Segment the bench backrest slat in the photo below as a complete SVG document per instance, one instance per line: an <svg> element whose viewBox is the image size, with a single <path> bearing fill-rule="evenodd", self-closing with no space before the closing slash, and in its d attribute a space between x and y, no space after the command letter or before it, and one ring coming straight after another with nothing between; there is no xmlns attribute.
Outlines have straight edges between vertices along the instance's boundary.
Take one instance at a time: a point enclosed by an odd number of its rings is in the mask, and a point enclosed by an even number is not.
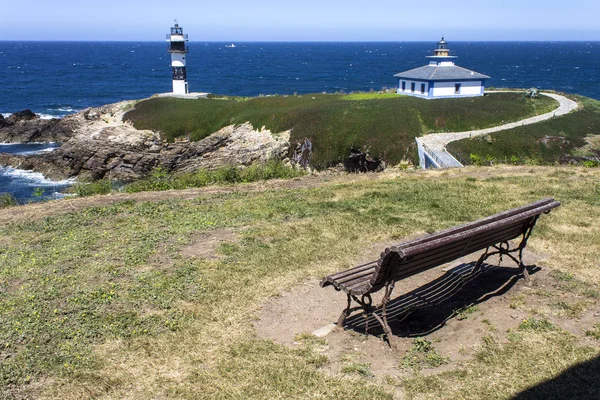
<svg viewBox="0 0 600 400"><path fill-rule="evenodd" d="M494 221L484 225L480 225L467 230L458 232L453 234L423 243L412 245L398 250L404 258L417 253L434 249L465 237L482 234L500 227L509 225L519 221L523 221L551 210L559 205L561 203L555 202L547 204L513 215Z"/></svg>
<svg viewBox="0 0 600 400"><path fill-rule="evenodd" d="M561 204L552 198L548 198L506 211L469 223L448 229L399 244L386 249L377 261L365 264L327 277L321 282L321 286L332 284L337 288L355 294L363 294L375 292L385 286L389 281L397 281L457 259L461 257L500 243L509 241L527 233L529 229L533 227L538 216L557 207Z"/></svg>
<svg viewBox="0 0 600 400"><path fill-rule="evenodd" d="M407 242L402 243L389 249L382 256L369 282L369 290L376 291L385 285L390 279L399 280L458 258L486 248L492 245L514 239L526 231L533 218L556 207L560 204L552 199L545 199L527 205L493 215L489 217ZM388 260L393 252L398 252L401 262L393 263ZM388 269L396 269L392 272Z"/></svg>
<svg viewBox="0 0 600 400"><path fill-rule="evenodd" d="M521 213L527 211L558 202L551 198L546 198L535 202L509 210L501 212L485 218L430 234L425 236L420 237L410 241L404 242L395 246L397 249L401 249L421 244L462 232L498 221Z"/></svg>
<svg viewBox="0 0 600 400"><path fill-rule="evenodd" d="M496 232L490 232L473 240L466 238L456 243L456 246L449 247L445 247L438 251L433 253L429 252L422 253L420 257L410 257L401 264L394 275L394 280L399 280L428 269L433 268L474 252L480 251L491 245L510 240L519 237L525 228L525 223L520 223L507 230L503 230Z"/></svg>

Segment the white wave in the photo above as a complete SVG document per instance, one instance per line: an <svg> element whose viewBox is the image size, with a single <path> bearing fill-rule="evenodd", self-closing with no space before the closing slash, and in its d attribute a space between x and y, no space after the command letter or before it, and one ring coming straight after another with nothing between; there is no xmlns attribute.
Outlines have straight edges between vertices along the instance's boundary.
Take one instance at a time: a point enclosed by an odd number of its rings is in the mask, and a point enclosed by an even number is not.
<svg viewBox="0 0 600 400"><path fill-rule="evenodd" d="M55 151L58 148L46 148L46 149L32 151L28 151L18 152L14 154L21 155L32 155L48 153Z"/></svg>
<svg viewBox="0 0 600 400"><path fill-rule="evenodd" d="M36 114L41 118L39 119L47 120L56 118L60 118L62 116L48 114L44 114L40 113L41 114Z"/></svg>
<svg viewBox="0 0 600 400"><path fill-rule="evenodd" d="M65 179L67 180L54 181L47 178L41 173L28 170L16 169L18 168L0 166L0 175L7 176L15 180L20 181L24 183L28 182L33 183L39 186L44 186L48 187L55 186L65 186L73 184L76 178Z"/></svg>
<svg viewBox="0 0 600 400"><path fill-rule="evenodd" d="M0 142L0 146L10 146L23 145L23 144L27 145L31 144L32 145L54 145L60 143L58 142L38 142L18 143L6 143L2 142L1 144Z"/></svg>
<svg viewBox="0 0 600 400"><path fill-rule="evenodd" d="M40 113L36 113L40 118L41 119L46 119L61 118L65 116L67 114L65 113L61 114L63 115L55 115ZM4 118L8 118L13 113L0 113L1 114L2 114ZM74 112L74 110L71 111Z"/></svg>

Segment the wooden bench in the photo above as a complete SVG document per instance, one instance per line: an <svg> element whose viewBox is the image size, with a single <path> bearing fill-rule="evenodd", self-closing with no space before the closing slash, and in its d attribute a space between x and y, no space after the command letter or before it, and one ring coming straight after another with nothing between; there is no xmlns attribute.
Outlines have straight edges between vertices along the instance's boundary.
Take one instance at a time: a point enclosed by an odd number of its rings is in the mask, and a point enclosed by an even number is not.
<svg viewBox="0 0 600 400"><path fill-rule="evenodd" d="M523 262L523 251L539 216L543 213L548 213L561 204L556 200L548 198L530 204L499 213L467 224L461 225L386 248L377 261L370 262L326 277L320 283L321 287L332 286L338 291L344 291L347 295L347 306L338 319L337 326L341 329L347 317L354 311L362 309L367 320L370 313L381 325L391 346L394 347L392 331L388 323L386 309L396 282L478 251L484 251L475 264L472 272L477 272L486 258L494 255L507 256L517 264L526 281L530 280L528 272ZM383 299L379 305L373 307L371 295L384 288ZM516 246L508 242L519 237L520 241ZM351 309L353 299L359 306Z"/></svg>

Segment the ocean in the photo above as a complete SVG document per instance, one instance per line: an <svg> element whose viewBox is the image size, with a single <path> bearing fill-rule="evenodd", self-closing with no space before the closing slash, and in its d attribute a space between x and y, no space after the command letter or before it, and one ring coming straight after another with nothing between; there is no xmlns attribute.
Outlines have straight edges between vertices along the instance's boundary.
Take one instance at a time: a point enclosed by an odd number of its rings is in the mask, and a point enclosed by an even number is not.
<svg viewBox="0 0 600 400"><path fill-rule="evenodd" d="M47 179L40 173L22 170L7 166L0 166L0 194L5 193L10 193L20 202L37 201L57 199L65 196L60 192L72 185L73 180L53 181ZM0 144L0 152L24 155L49 152L61 145L57 143L43 144Z"/></svg>
<svg viewBox="0 0 600 400"><path fill-rule="evenodd" d="M187 70L190 91L245 96L300 93L365 91L392 88L396 85L395 73L425 65L437 43L437 38L429 42L253 43L189 42L190 52L187 57ZM28 108L45 118L60 117L86 108L129 99L139 99L171 90L170 56L165 42L18 42L0 41L0 113L5 115ZM600 42L450 42L451 54L458 56L457 65L491 76L486 86L550 89L600 99ZM21 201L31 200L31 196L20 194L30 192L43 183L43 178L0 166L0 192L16 193ZM25 174L32 179L24 180Z"/></svg>

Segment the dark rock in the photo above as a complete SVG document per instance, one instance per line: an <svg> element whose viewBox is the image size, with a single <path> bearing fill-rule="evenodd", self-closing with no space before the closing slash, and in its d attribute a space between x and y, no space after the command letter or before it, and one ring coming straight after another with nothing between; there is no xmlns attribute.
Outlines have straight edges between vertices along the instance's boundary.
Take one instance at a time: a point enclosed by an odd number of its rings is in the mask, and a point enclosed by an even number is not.
<svg viewBox="0 0 600 400"><path fill-rule="evenodd" d="M13 124L24 121L29 121L34 120L39 118L35 113L28 109L21 111L11 114L7 119L7 121Z"/></svg>
<svg viewBox="0 0 600 400"><path fill-rule="evenodd" d="M292 162L304 168L309 168L312 158L312 142L307 137L300 142L297 143L292 156Z"/></svg>
<svg viewBox="0 0 600 400"><path fill-rule="evenodd" d="M0 142L13 143L46 142L63 142L72 137L79 125L67 117L61 120L57 119L41 119L36 116L30 110L26 110L19 113L13 114L6 119L0 120ZM33 114L33 119L29 113Z"/></svg>
<svg viewBox="0 0 600 400"><path fill-rule="evenodd" d="M0 128L11 125L11 123L10 123L6 120L2 114L0 114Z"/></svg>
<svg viewBox="0 0 600 400"><path fill-rule="evenodd" d="M358 150L352 149L350 155L344 162L344 166L348 171L353 172L362 172L377 171L381 171L385 168L385 164L382 160L376 159L372 157L368 154Z"/></svg>

